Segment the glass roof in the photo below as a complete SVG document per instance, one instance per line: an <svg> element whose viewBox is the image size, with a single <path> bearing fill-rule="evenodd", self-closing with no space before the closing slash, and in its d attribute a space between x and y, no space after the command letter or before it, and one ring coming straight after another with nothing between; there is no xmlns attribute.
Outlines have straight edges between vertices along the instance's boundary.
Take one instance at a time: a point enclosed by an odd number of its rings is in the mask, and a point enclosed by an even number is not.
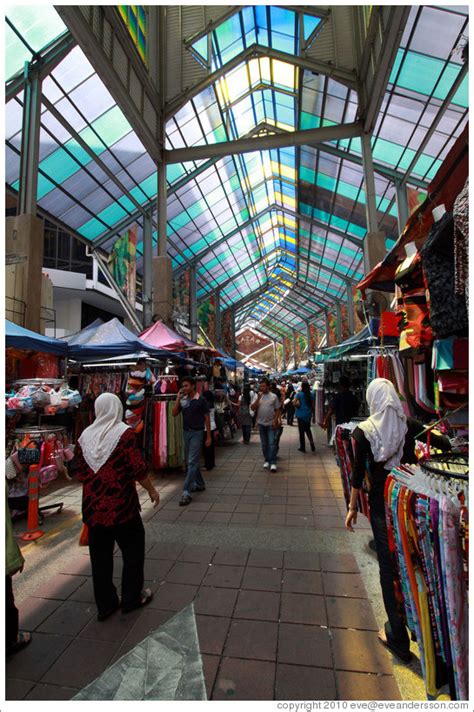
<svg viewBox="0 0 474 712"><path fill-rule="evenodd" d="M365 205L360 139L330 141L323 145L268 150L167 166L169 247L174 269L184 269L190 261L198 264L198 298L220 287L223 308L237 303L237 323L279 324L284 333L303 328L306 320L345 296L346 280L362 278L362 245L366 230ZM357 118L357 95L353 90L331 78L311 72L291 62L309 42L317 42L324 18L282 7L252 6L238 9L207 34L195 38L189 48L197 60L215 71L253 45L277 49L279 58L255 57L244 60L186 103L167 123L166 148L173 149L350 122ZM138 223L138 255L141 268L142 209L156 206L156 166L80 48L75 46L43 82L38 193L39 209L59 220L88 242L100 241L106 250L114 243L117 224ZM417 157L406 179L428 184L467 120L467 76L419 156L419 149L461 67L460 47L468 33L466 8L419 6L412 8L371 142L376 170L395 169L402 178ZM7 78L22 69L22 64L66 31L54 8L17 6L7 9ZM21 92L6 104L6 184L18 191L23 97ZM375 178L379 226L385 231L388 249L398 235L394 183L378 171Z"/></svg>

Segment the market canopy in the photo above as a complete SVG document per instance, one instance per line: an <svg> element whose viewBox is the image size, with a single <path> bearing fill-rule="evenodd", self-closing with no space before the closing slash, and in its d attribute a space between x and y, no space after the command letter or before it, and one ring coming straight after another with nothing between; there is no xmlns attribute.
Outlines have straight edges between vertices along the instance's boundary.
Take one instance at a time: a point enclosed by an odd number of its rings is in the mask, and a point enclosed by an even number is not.
<svg viewBox="0 0 474 712"><path fill-rule="evenodd" d="M132 354L142 351L149 352L158 357L169 358L171 352L156 348L145 342L127 328L115 317L109 321L98 325L94 328L88 327L71 339L80 343L68 343L68 355L75 360L81 360L93 358L104 358Z"/></svg>
<svg viewBox="0 0 474 712"><path fill-rule="evenodd" d="M332 360L336 360L348 354L366 349L371 346L377 345L378 341L378 334L380 321L377 319L371 319L369 324L364 327L361 331L353 335L338 345L324 349L318 354L315 355L315 363L323 363Z"/></svg>
<svg viewBox="0 0 474 712"><path fill-rule="evenodd" d="M361 137L349 135L362 110L357 90L361 69L352 29L357 24L365 34L373 18L380 17L388 35L392 30L392 6L172 6L167 6L167 41L166 152L179 158L167 162L167 250L176 276L195 265L199 300L220 289L221 308L235 308L237 330L245 324L257 325L277 340L303 329L307 320L323 326L325 311L346 298L347 285L363 278L363 244L367 228ZM110 66L93 66L70 32L82 10L73 6L15 6L7 8L6 184L10 193L18 193L22 131L24 62L41 56L47 69L42 85L38 210L85 242L109 252L118 234L136 224L139 273L143 265L143 215L150 209L156 221L157 191L156 164L127 115L103 82ZM385 233L387 249L397 240L397 183L407 184L410 200L418 201L468 120L468 78L461 51L468 33L468 6L418 6L404 7L400 30L377 66L384 68L370 139L375 172L374 183L378 229ZM278 134L327 129L327 139L266 149L265 141L278 139ZM195 149L224 149L228 141L253 140L256 150L197 158ZM141 11L142 40L146 46L147 8L131 5L131 11ZM329 136L333 127L347 130L347 136ZM106 8L120 18L120 9Z"/></svg>
<svg viewBox="0 0 474 712"><path fill-rule="evenodd" d="M44 353L48 353L65 357L67 353L67 344L57 339L39 334L18 325L8 320L5 320L6 328L5 327L6 348L14 348L28 350L32 350Z"/></svg>
<svg viewBox="0 0 474 712"><path fill-rule="evenodd" d="M185 351L194 350L209 351L208 347L201 346L175 331L170 327L161 321L156 321L153 325L140 334L140 339L149 345L157 349L162 349L174 351Z"/></svg>

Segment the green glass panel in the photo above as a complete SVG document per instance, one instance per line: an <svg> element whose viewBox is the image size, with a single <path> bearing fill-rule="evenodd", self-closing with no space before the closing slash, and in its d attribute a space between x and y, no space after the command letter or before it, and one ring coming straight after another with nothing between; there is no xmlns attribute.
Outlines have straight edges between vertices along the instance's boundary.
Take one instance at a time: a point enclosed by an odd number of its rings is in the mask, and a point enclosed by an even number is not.
<svg viewBox="0 0 474 712"><path fill-rule="evenodd" d="M54 184L41 174L38 175L37 198L38 201L47 194L55 188ZM19 189L19 181L17 181L16 184L18 187L14 188L17 190Z"/></svg>
<svg viewBox="0 0 474 712"><path fill-rule="evenodd" d="M207 35L200 39L195 42L192 46L195 51L203 58L206 63L208 62L208 40Z"/></svg>
<svg viewBox="0 0 474 712"><path fill-rule="evenodd" d="M182 164L177 163L175 164L168 164L166 168L166 172L167 182L171 185L176 181L186 174L186 170L184 168Z"/></svg>
<svg viewBox="0 0 474 712"><path fill-rule="evenodd" d="M66 31L66 27L53 6L43 5L19 5L7 5L4 12L14 26L34 51L39 52L47 45ZM31 56L28 50L22 49L23 45L10 28L7 28L6 37L6 77L9 78L18 71L22 69L25 60L29 60Z"/></svg>
<svg viewBox="0 0 474 712"><path fill-rule="evenodd" d="M204 202L205 201L198 200L196 203L187 209L188 215L189 215L191 219L193 219L197 217L207 210L207 208Z"/></svg>
<svg viewBox="0 0 474 712"><path fill-rule="evenodd" d="M95 218L94 217L78 229L78 232L85 237L91 240L93 240L100 236L107 228L100 221Z"/></svg>
<svg viewBox="0 0 474 712"><path fill-rule="evenodd" d="M96 137L96 132L108 148L126 135L131 132L131 126L118 106L114 106L93 122L90 127L85 128L80 132L80 136L95 153L100 154L104 149L103 143Z"/></svg>
<svg viewBox="0 0 474 712"><path fill-rule="evenodd" d="M400 48L397 53L396 60L390 78L391 83L396 82L397 86L425 95L431 95L434 89L434 97L441 100L445 99L461 68L460 64L449 63L443 71L444 61L440 59ZM456 96L456 101L466 109L468 105L468 90L466 77L466 85L462 84ZM400 73L397 79L399 68L401 67ZM439 78L440 80L436 87Z"/></svg>
<svg viewBox="0 0 474 712"><path fill-rule="evenodd" d="M301 111L300 120L300 127L302 130L307 129L319 128L320 124L320 120L319 117L304 111Z"/></svg>

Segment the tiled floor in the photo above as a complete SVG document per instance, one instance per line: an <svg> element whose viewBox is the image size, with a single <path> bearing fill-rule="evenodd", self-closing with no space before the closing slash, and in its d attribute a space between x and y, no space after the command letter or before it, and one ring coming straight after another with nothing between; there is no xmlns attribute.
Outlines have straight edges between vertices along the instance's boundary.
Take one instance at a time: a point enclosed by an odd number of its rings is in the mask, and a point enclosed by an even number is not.
<svg viewBox="0 0 474 712"><path fill-rule="evenodd" d="M218 451L218 467L206 477L208 488L185 509L177 506L182 479L179 475L159 477L162 499L158 511L145 504L143 512L147 534L146 581L155 596L148 607L125 616L118 613L105 623L97 623L87 551L71 545L71 556L61 557L53 575L20 598L21 627L33 631L33 643L7 663L7 700L66 700L104 671L108 666L193 601L208 698L217 700L270 699L315 699L319 700L400 699L390 657L376 640L377 625L355 557L340 547L345 507L339 477L331 451L321 444L316 455L296 452L296 429L284 428L277 474L264 471L258 444L228 446ZM55 556L54 535L42 542L43 551ZM334 547L318 545L324 534L334 537ZM35 551L28 555L28 566L34 566ZM120 577L121 563L117 555L116 575ZM206 544L195 544L197 531ZM290 545L277 548L276 541L288 541ZM254 543L264 540L271 542L266 548ZM71 501L78 495L69 485Z"/></svg>

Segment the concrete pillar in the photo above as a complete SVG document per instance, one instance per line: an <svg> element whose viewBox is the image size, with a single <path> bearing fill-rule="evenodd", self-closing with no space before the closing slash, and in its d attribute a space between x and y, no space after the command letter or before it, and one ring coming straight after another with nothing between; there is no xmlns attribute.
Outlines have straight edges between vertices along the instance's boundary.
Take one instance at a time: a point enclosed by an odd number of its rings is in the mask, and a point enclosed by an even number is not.
<svg viewBox="0 0 474 712"><path fill-rule="evenodd" d="M377 264L383 260L386 254L385 237L385 232L368 232L364 239L364 267L366 275Z"/></svg>
<svg viewBox="0 0 474 712"><path fill-rule="evenodd" d="M293 330L293 348L294 364L294 368L297 369L299 365L297 362L297 334L296 330Z"/></svg>
<svg viewBox="0 0 474 712"><path fill-rule="evenodd" d="M371 134L365 132L361 138L364 178L365 202L367 229L368 232L378 232L378 226L376 200L375 178L371 145Z"/></svg>
<svg viewBox="0 0 474 712"><path fill-rule="evenodd" d="M287 364L286 360L285 345L285 341L283 338L282 343L282 370L284 373L287 369L288 364Z"/></svg>
<svg viewBox="0 0 474 712"><path fill-rule="evenodd" d="M145 329L152 324L153 318L153 254L152 231L152 218L150 213L147 213L143 222L143 281L142 292L143 314L143 325Z"/></svg>
<svg viewBox="0 0 474 712"><path fill-rule="evenodd" d="M24 302L26 306L24 327L40 333L41 327L41 302L44 232L43 221L35 215L29 214L23 214L15 217L6 217L6 253L20 256L24 261L17 264L16 268L18 277L16 294L6 296L12 296Z"/></svg>
<svg viewBox="0 0 474 712"><path fill-rule="evenodd" d="M220 290L215 291L215 324L216 344L218 347L222 347L222 319L220 295Z"/></svg>
<svg viewBox="0 0 474 712"><path fill-rule="evenodd" d="M26 64L25 71L25 79L23 105L21 150L20 155L20 181L18 200L18 214L36 215L38 175L39 147L42 87L39 68L32 69L30 64Z"/></svg>
<svg viewBox="0 0 474 712"><path fill-rule="evenodd" d="M153 320L161 320L171 326L174 304L173 306L172 273L172 261L170 257L166 256L153 257Z"/></svg>
<svg viewBox="0 0 474 712"><path fill-rule="evenodd" d="M189 287L190 295L190 318L191 340L196 342L197 340L198 327L197 304L197 278L196 267L194 264L190 269L190 283Z"/></svg>
<svg viewBox="0 0 474 712"><path fill-rule="evenodd" d="M350 335L353 335L355 331L354 318L353 288L352 282L347 282L346 290L347 306L348 319L349 331Z"/></svg>

